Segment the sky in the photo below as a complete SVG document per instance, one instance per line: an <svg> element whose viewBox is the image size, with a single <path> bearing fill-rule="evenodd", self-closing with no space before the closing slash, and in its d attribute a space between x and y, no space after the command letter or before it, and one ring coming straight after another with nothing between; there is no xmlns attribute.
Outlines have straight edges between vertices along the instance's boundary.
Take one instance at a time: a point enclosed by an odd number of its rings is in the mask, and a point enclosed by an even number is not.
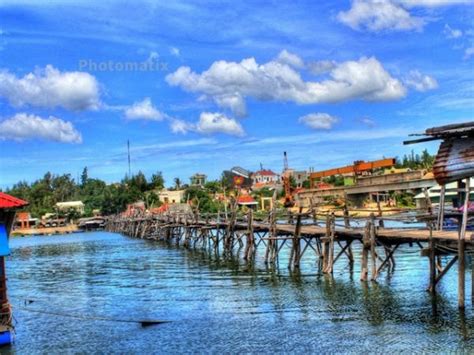
<svg viewBox="0 0 474 355"><path fill-rule="evenodd" d="M48 171L57 174L69 173L76 179L87 165L90 176L110 182L120 181L128 172L127 139L130 143L132 173L143 172L148 176L161 170L169 186L177 176L186 183L195 172L204 172L212 179L219 178L223 170L239 165L254 172L262 166L280 173L283 167L283 151L287 151L290 167L300 170L312 168L316 170L352 164L355 160L372 160L403 155L414 149L418 152L425 148L435 154L439 142L404 147L403 141L429 127L474 120L474 2L462 0L245 1L60 1L0 0L0 188L6 188L21 180L32 182Z"/></svg>

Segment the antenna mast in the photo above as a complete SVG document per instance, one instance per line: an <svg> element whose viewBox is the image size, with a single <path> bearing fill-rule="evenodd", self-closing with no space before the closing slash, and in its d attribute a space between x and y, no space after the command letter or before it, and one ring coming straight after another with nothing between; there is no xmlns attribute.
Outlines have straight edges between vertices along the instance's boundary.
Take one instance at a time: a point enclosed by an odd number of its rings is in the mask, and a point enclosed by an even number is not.
<svg viewBox="0 0 474 355"><path fill-rule="evenodd" d="M131 177L131 168L130 151L130 144L128 139L127 142L128 158L128 175L130 179Z"/></svg>

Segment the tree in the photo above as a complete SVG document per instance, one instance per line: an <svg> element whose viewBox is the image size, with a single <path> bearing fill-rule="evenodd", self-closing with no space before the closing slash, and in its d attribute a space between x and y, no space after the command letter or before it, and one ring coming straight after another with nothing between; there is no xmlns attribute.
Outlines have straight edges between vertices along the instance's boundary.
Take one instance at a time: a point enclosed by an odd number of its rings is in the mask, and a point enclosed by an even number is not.
<svg viewBox="0 0 474 355"><path fill-rule="evenodd" d="M164 187L165 181L162 175L162 173L163 172L159 171L158 172L152 175L150 183L148 187L151 189L162 190Z"/></svg>
<svg viewBox="0 0 474 355"><path fill-rule="evenodd" d="M146 178L144 174L140 171L137 174L132 176L129 180L127 185L140 191L143 192L147 191L149 186Z"/></svg>
<svg viewBox="0 0 474 355"><path fill-rule="evenodd" d="M178 178L180 177L176 177L174 180L174 182L176 190L179 190L181 188L181 184L182 184L180 179Z"/></svg>
<svg viewBox="0 0 474 355"><path fill-rule="evenodd" d="M86 167L85 166L81 175L81 187L83 187L87 184L88 178L88 168Z"/></svg>

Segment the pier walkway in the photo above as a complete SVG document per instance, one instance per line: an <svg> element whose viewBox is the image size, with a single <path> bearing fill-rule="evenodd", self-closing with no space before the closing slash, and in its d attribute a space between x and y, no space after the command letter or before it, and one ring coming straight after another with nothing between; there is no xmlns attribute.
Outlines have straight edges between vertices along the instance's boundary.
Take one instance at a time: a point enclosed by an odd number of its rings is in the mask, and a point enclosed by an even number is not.
<svg viewBox="0 0 474 355"><path fill-rule="evenodd" d="M239 219L233 210L226 218L219 215L185 214L167 214L129 217L115 216L107 220L107 230L120 233L136 238L163 241L187 248L199 248L219 256L228 257L243 251L242 258L250 263L255 260L257 252L263 253L264 262L271 267L277 267L282 264L280 253L283 248L289 248L287 267L293 271L299 270L302 258L314 258L316 271L331 275L336 262L344 262L349 264L351 273L354 269L355 255L352 249L353 243L360 243L360 277L361 281L375 281L383 271L393 272L395 268L397 251L401 244L420 249L420 256L429 258L429 269L426 274L429 279L429 291L435 293L437 284L457 261L458 267L458 300L460 308L464 307L465 291L465 253L474 254L474 240L468 231L461 238L460 232L435 230L431 223L429 228L383 228L383 219L372 215L364 221L365 227L351 227L350 219L345 219L343 226L336 224L335 213L328 213L322 222L309 213L300 212L291 216L291 222L282 223L275 213L270 213L265 221L255 221L252 210Z"/></svg>

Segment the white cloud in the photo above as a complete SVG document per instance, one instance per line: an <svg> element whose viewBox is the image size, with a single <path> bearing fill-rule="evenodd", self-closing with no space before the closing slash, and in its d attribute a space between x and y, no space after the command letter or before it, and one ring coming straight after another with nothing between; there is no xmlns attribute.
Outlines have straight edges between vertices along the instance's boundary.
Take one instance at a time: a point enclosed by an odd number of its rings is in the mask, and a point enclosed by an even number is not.
<svg viewBox="0 0 474 355"><path fill-rule="evenodd" d="M244 131L239 122L232 118L230 118L221 113L202 112L200 115L199 121L195 124L179 119L170 119L170 128L173 133L185 134L191 131L203 134L223 133L229 135L240 136L244 136Z"/></svg>
<svg viewBox="0 0 474 355"><path fill-rule="evenodd" d="M408 76L405 80L405 84L410 87L418 91L424 92L425 91L432 90L438 88L438 84L436 79L430 76L422 74L417 70L410 71Z"/></svg>
<svg viewBox="0 0 474 355"><path fill-rule="evenodd" d="M289 52L285 49L286 50L281 51L275 60L283 64L286 64L295 68L303 68L305 65L302 59L297 55Z"/></svg>
<svg viewBox="0 0 474 355"><path fill-rule="evenodd" d="M406 90L402 83L388 73L377 59L373 57L369 58L362 57L357 61L349 61L336 64L328 74L330 78L322 81L304 81L299 73L293 67L276 61L272 61L259 65L254 58L248 58L239 62L216 61L205 71L199 74L184 66L179 68L173 73L167 75L166 80L171 86L178 86L187 91L203 94L203 97L212 99L221 107L230 108L236 115L241 116L246 112L244 99L250 97L261 101L294 102L300 104L309 104L335 102L339 102L357 99L369 101L382 101L400 99L406 95Z"/></svg>
<svg viewBox="0 0 474 355"><path fill-rule="evenodd" d="M402 4L406 7L408 8L415 7L423 7L430 8L446 6L457 5L468 4L472 4L472 0L400 0L396 1Z"/></svg>
<svg viewBox="0 0 474 355"><path fill-rule="evenodd" d="M125 109L125 118L132 120L149 120L160 121L164 119L164 114L155 108L152 103L150 98L146 97L143 101L137 102Z"/></svg>
<svg viewBox="0 0 474 355"><path fill-rule="evenodd" d="M220 113L202 112L199 121L196 126L196 131L200 133L208 134L215 133L223 133L231 135L239 136L243 136L244 132L242 126L235 119L226 117L226 116Z"/></svg>
<svg viewBox="0 0 474 355"><path fill-rule="evenodd" d="M334 124L338 122L338 118L337 118L326 113L312 113L307 115L306 115L299 118L299 122L304 124L309 127L315 129L324 130L328 130L332 128Z"/></svg>
<svg viewBox="0 0 474 355"><path fill-rule="evenodd" d="M464 54L464 60L470 59L474 54L474 47L468 47L470 48L466 48Z"/></svg>
<svg viewBox="0 0 474 355"><path fill-rule="evenodd" d="M178 57L180 56L180 52L179 48L173 47L171 47L170 50L170 54L174 56Z"/></svg>
<svg viewBox="0 0 474 355"><path fill-rule="evenodd" d="M155 51L151 51L149 54L149 55L145 62L147 63L154 64L159 60L159 53Z"/></svg>
<svg viewBox="0 0 474 355"><path fill-rule="evenodd" d="M40 139L68 143L82 143L82 136L74 127L71 122L67 122L55 117L44 118L34 115L29 115L25 113L19 113L10 118L0 122L0 139L8 139L21 141L29 139Z"/></svg>
<svg viewBox="0 0 474 355"><path fill-rule="evenodd" d="M325 60L320 60L322 61L317 61L309 62L307 66L308 66L309 71L313 74L318 75L330 72L333 69L338 65L335 61Z"/></svg>
<svg viewBox="0 0 474 355"><path fill-rule="evenodd" d="M461 30L452 28L447 24L446 23L443 32L448 39L453 39L462 37L463 34Z"/></svg>
<svg viewBox="0 0 474 355"><path fill-rule="evenodd" d="M191 124L183 120L178 119L174 119L170 121L170 128L173 133L176 133L185 134L189 131L190 131L194 130L194 126Z"/></svg>
<svg viewBox="0 0 474 355"><path fill-rule="evenodd" d="M39 69L20 78L6 71L0 71L0 96L8 100L13 106L20 107L26 105L51 108L56 107L61 107L72 110L98 109L100 105L99 96L99 85L94 76L84 72L61 72L48 64L43 71Z"/></svg>
<svg viewBox="0 0 474 355"><path fill-rule="evenodd" d="M423 28L432 18L416 16L410 13L409 9L416 8L425 8L427 9L446 6L468 4L472 4L472 0L353 0L350 10L339 12L337 17L340 22L356 30L366 30L376 32L385 30L392 31L405 31L414 30L421 31Z"/></svg>
<svg viewBox="0 0 474 355"><path fill-rule="evenodd" d="M376 122L372 119L368 117L363 117L359 119L359 123L360 122L365 125L369 127L374 127L376 124Z"/></svg>
<svg viewBox="0 0 474 355"><path fill-rule="evenodd" d="M356 30L366 30L376 32L384 30L402 31L411 30L421 30L426 22L423 18L413 16L405 9L394 1L388 0L353 0L351 8L347 11L341 11L337 16L338 20L342 23Z"/></svg>

